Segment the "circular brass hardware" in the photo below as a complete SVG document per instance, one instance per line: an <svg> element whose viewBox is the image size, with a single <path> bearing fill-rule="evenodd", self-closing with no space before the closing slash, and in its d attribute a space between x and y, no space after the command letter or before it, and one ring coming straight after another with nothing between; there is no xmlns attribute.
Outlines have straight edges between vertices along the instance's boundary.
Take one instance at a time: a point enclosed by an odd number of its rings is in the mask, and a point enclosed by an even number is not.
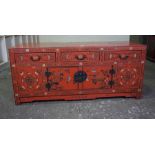
<svg viewBox="0 0 155 155"><path fill-rule="evenodd" d="M74 57L78 60L83 60L87 57L85 55L81 54Z"/></svg>
<svg viewBox="0 0 155 155"><path fill-rule="evenodd" d="M119 55L119 58L122 60L127 60L129 57L130 56L124 55Z"/></svg>
<svg viewBox="0 0 155 155"><path fill-rule="evenodd" d="M39 56L32 56L29 58L33 61L38 61L42 58Z"/></svg>

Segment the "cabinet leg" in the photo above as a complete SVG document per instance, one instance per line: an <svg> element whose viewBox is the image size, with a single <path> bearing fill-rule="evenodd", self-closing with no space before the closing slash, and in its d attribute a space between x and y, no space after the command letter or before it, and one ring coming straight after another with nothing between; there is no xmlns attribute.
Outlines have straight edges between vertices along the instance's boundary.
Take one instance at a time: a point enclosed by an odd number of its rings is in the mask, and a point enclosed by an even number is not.
<svg viewBox="0 0 155 155"><path fill-rule="evenodd" d="M21 105L23 103L21 103L19 98L16 98L15 101L16 106L17 105Z"/></svg>
<svg viewBox="0 0 155 155"><path fill-rule="evenodd" d="M22 105L22 103L20 102L15 102L16 105Z"/></svg>
<svg viewBox="0 0 155 155"><path fill-rule="evenodd" d="M142 94L137 94L135 98L137 99L141 99L143 97Z"/></svg>

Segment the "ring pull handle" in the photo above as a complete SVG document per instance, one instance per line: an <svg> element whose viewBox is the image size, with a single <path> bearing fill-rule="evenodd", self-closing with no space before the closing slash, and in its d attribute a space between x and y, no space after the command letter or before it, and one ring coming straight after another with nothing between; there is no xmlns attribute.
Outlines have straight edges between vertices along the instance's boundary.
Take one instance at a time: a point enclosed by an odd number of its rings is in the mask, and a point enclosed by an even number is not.
<svg viewBox="0 0 155 155"><path fill-rule="evenodd" d="M29 58L33 61L40 61L41 57L36 55L37 56L32 56Z"/></svg>
<svg viewBox="0 0 155 155"><path fill-rule="evenodd" d="M119 55L119 58L122 60L127 60L129 57L130 56L124 55Z"/></svg>
<svg viewBox="0 0 155 155"><path fill-rule="evenodd" d="M80 55L76 55L75 58L78 60L83 60L87 57L85 55L81 54Z"/></svg>

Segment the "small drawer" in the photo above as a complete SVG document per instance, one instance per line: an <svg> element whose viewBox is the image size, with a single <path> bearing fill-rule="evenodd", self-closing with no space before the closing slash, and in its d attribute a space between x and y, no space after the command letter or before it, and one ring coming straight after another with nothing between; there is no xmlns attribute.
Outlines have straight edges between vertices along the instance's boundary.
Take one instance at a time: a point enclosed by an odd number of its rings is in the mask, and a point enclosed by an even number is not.
<svg viewBox="0 0 155 155"><path fill-rule="evenodd" d="M15 57L16 63L24 64L27 63L42 63L44 62L55 63L55 53L32 53L26 54L28 53L23 53L21 54L16 54Z"/></svg>
<svg viewBox="0 0 155 155"><path fill-rule="evenodd" d="M81 51L79 52L62 52L61 55L61 61L74 62L80 62L78 61L86 62L90 62L90 63L95 61L99 61L99 56L100 58L99 52L88 52L90 51L86 52L88 51L84 52L86 51L82 52Z"/></svg>
<svg viewBox="0 0 155 155"><path fill-rule="evenodd" d="M111 52L105 53L105 60L113 60L122 61L135 60L139 60L141 57L141 51L123 51L119 52L115 51L116 52Z"/></svg>

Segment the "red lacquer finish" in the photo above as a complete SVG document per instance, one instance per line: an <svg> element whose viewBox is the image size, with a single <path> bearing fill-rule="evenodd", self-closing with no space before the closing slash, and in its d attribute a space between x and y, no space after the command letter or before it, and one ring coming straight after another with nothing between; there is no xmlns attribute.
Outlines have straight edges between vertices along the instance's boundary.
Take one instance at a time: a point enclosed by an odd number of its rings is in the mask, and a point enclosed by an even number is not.
<svg viewBox="0 0 155 155"><path fill-rule="evenodd" d="M38 101L47 100L69 100L92 99L106 97L133 97L140 98L142 94L142 90L144 73L144 67L146 55L146 46L138 44L134 44L123 42L121 43L114 42L110 43L55 43L43 44L19 46L10 49L10 64L12 75L12 79L16 104L20 104L26 102Z"/></svg>

